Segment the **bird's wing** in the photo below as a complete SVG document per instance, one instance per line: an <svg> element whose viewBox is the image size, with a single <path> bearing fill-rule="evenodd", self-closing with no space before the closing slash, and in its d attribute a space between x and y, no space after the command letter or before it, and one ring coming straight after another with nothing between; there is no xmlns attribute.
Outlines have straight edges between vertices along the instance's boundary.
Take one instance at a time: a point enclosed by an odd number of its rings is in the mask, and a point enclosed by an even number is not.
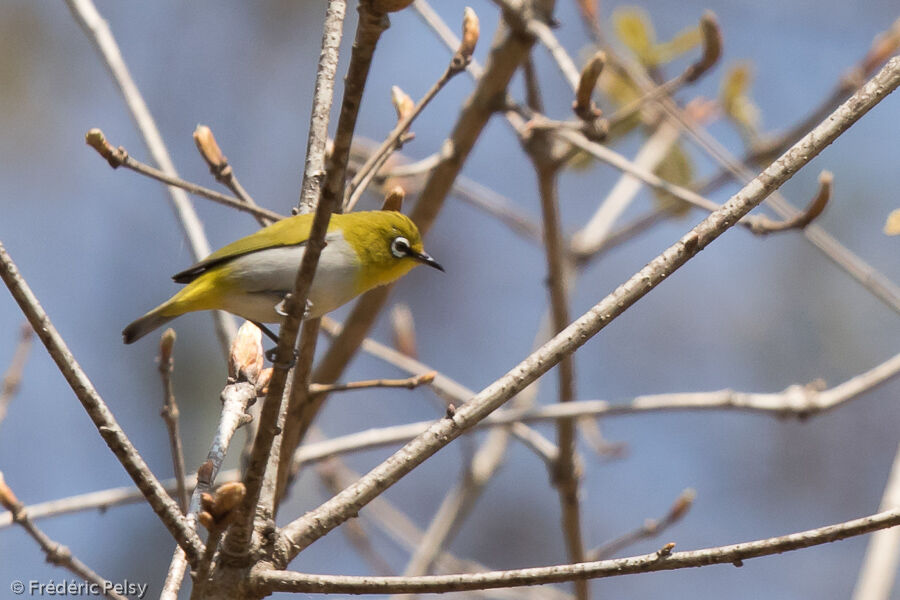
<svg viewBox="0 0 900 600"><path fill-rule="evenodd" d="M173 280L178 283L189 283L208 270L241 255L272 247L302 245L308 240L314 214L303 214L283 219L250 235L235 241L212 253L205 259L174 275Z"/></svg>

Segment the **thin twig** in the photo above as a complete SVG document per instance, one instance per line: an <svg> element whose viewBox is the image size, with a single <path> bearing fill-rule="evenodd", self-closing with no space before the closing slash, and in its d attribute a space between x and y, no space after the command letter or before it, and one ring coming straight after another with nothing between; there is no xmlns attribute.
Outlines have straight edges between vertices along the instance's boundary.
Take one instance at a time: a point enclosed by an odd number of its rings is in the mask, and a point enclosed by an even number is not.
<svg viewBox="0 0 900 600"><path fill-rule="evenodd" d="M512 424L555 420L561 417L575 418L632 416L652 412L708 411L737 411L804 420L829 412L890 380L900 374L900 353L873 368L831 388L822 389L819 381L804 385L792 385L778 393L749 393L725 390L711 392L675 393L640 396L626 402L613 403L601 400L576 401L565 405L555 404L535 408L498 410L473 427L471 431ZM305 445L295 452L293 459L296 464L307 464L346 453L380 447L409 441L433 425L433 420L367 430ZM34 520L94 509L105 510L111 507L143 500L142 492L132 487L118 487L30 505L26 508ZM239 474L236 469L219 473L219 481L235 481ZM10 513L0 513L0 530L12 523ZM166 490L172 492L176 489L175 480L162 481ZM187 478L187 486L192 489L197 483L196 474Z"/></svg>
<svg viewBox="0 0 900 600"><path fill-rule="evenodd" d="M343 391L363 390L375 388L397 388L414 389L422 385L426 385L432 383L437 374L436 370L431 372L413 376L403 379L381 379L352 382L342 384L338 383L334 384L310 384L309 389L310 394L315 395L319 394Z"/></svg>
<svg viewBox="0 0 900 600"><path fill-rule="evenodd" d="M221 150L210 128L204 125L198 125L193 134L193 138L200 154L209 167L211 173L216 180L232 191L239 200L249 207L258 208L256 203L239 182L231 166ZM255 218L260 225L264 227L276 221L276 219L256 214Z"/></svg>
<svg viewBox="0 0 900 600"><path fill-rule="evenodd" d="M467 429L482 419L578 348L723 233L793 175L900 84L900 57L897 57L834 113L727 202L598 304L512 370L479 393L450 417L443 419L366 475L355 485L282 529L284 546L277 552L275 565L284 565L304 548L359 511L366 504Z"/></svg>
<svg viewBox="0 0 900 600"><path fill-rule="evenodd" d="M619 109L608 118L609 125L611 129L633 117L645 105L664 96L670 96L687 83L694 83L716 63L721 55L722 47L722 35L715 14L711 11L706 11L700 21L700 29L703 41L703 51L700 58L689 66L680 74L674 78L664 83L654 87L646 93ZM819 121L813 121L808 127L799 132L798 136L804 133Z"/></svg>
<svg viewBox="0 0 900 600"><path fill-rule="evenodd" d="M835 264L843 270L867 290L896 312L900 312L900 287L843 245L820 226L813 224L802 230L803 236ZM748 169L719 142L705 130L683 114L680 108L669 97L662 97L656 101L667 116L679 124L690 138L735 176L739 181L748 182L754 178L754 172ZM620 62L633 80L645 89L650 89L654 83L644 72L641 65L610 53L610 57ZM794 218L799 212L777 191L768 198L766 203L783 219Z"/></svg>
<svg viewBox="0 0 900 600"><path fill-rule="evenodd" d="M25 366L32 342L34 333L30 325L26 321L21 328L19 341L14 352L13 357L0 385L0 423L4 420L10 403L19 390Z"/></svg>
<svg viewBox="0 0 900 600"><path fill-rule="evenodd" d="M221 393L222 409L217 427L205 461L198 470L186 517L190 527L195 529L203 495L210 492L225 458L232 439L237 430L249 421L248 408L256 399L262 360L261 332L252 323L245 323L238 331L229 354L229 382ZM165 578L161 600L176 600L186 567L184 552L176 547ZM204 569L208 569L208 559L216 549L217 540L211 538L207 541L210 545L194 566L205 564Z"/></svg>
<svg viewBox="0 0 900 600"><path fill-rule="evenodd" d="M430 229L473 147L496 108L496 100L504 96L511 79L535 42L531 39L526 39L502 25L500 32L492 46L488 60L474 91L465 104L441 153L440 160L431 171L410 216L424 235ZM312 380L321 383L333 383L338 379L370 329L384 304L392 286L383 286L366 293L356 304L346 322L342 333L333 343L317 365ZM469 63L468 71L472 74L475 61ZM419 0L415 3L416 9L425 4ZM456 39L452 48L459 48L460 41Z"/></svg>
<svg viewBox="0 0 900 600"><path fill-rule="evenodd" d="M564 154L566 149L547 135L535 133L532 139L525 146L536 170L544 227L544 244L547 263L547 286L549 290L552 322L552 334L560 333L570 323L567 275L571 268L567 261L560 216L557 186L559 169L562 164L554 153ZM566 418L557 421L557 444L559 448L558 460L553 469L552 482L559 494L562 511L562 528L569 561L573 563L584 562L584 554L578 493L580 472L575 459L576 431L574 419ZM558 364L558 397L561 404L572 402L575 398L575 381L574 362L572 356L566 356ZM589 596L589 589L586 581L576 581L575 586L575 597L580 600L586 600Z"/></svg>
<svg viewBox="0 0 900 600"><path fill-rule="evenodd" d="M0 242L0 275L36 333L109 447L147 499L148 503L178 543L185 551L190 561L194 562L202 554L203 543L187 524L177 504L171 499L132 444L68 348L6 251L5 247Z"/></svg>
<svg viewBox="0 0 900 600"><path fill-rule="evenodd" d="M88 131L85 137L86 143L91 147L114 168L123 166L133 171L186 191L194 195L209 199L224 205L253 215L258 219L263 219L273 222L285 217L273 211L259 207L254 204L248 204L239 198L229 196L187 181L146 164L132 157L125 148L120 146L115 148L110 144L101 130L96 127Z"/></svg>
<svg viewBox="0 0 900 600"><path fill-rule="evenodd" d="M774 221L763 216L753 226L756 233L767 233L778 232L793 229L804 229L823 212L831 196L833 179L832 173L828 171L821 171L819 178L819 191L804 210L792 217L781 221Z"/></svg>
<svg viewBox="0 0 900 600"><path fill-rule="evenodd" d="M494 217L507 226L515 233L533 242L541 242L541 229L538 224L523 214L521 210L508 198L485 186L461 174L454 182L452 194L460 199ZM376 174L376 180L383 183L395 179L410 179L425 175L435 167L441 159L437 152L417 162L389 164ZM357 138L354 142L354 151L366 157L374 150L374 142ZM405 160L402 154L395 152L391 158ZM403 187L410 191L408 183L403 181ZM419 182L415 182L414 189L422 186Z"/></svg>
<svg viewBox="0 0 900 600"><path fill-rule="evenodd" d="M625 548L641 540L659 536L666 530L684 517L690 509L696 494L693 489L688 488L682 492L669 509L666 515L659 520L649 519L639 527L621 536L590 550L587 554L587 561L595 561L609 558Z"/></svg>
<svg viewBox="0 0 900 600"><path fill-rule="evenodd" d="M91 0L66 0L71 12L91 42L99 52L119 89L155 163L169 176L177 176L176 170L153 118L138 88L131 77L116 41L111 32L107 23L102 17ZM195 260L199 261L210 253L210 248L201 223L185 193L176 187L167 186L176 216L185 234ZM232 317L221 311L214 311L213 316L220 345L226 355L232 338L236 332L236 326Z"/></svg>
<svg viewBox="0 0 900 600"><path fill-rule="evenodd" d="M38 544L46 556L47 562L66 569L93 586L97 593L102 593L105 597L117 600L129 600L124 596L118 593L113 588L113 584L92 570L71 553L69 548L54 541L35 525L28 513L27 509L17 498L5 482L2 472L0 472L0 505L10 512L13 522L19 524ZM14 594L20 595L26 592L30 595L43 596L45 590L32 588L35 582L27 582L28 588L20 581L13 581L11 589ZM52 587L49 593L53 593Z"/></svg>
<svg viewBox="0 0 900 600"><path fill-rule="evenodd" d="M344 212L352 211L368 184L383 165L393 151L399 149L403 142L403 138L413 122L431 101L451 79L467 67L479 35L478 20L471 8L466 7L465 11L463 40L444 72L414 107L411 111L401 117L395 127L380 146L368 159L351 180L344 195Z"/></svg>
<svg viewBox="0 0 900 600"><path fill-rule="evenodd" d="M175 398L171 379L174 363L172 353L176 335L174 329L168 328L161 336L158 366L163 385L164 396L163 407L161 415L167 427L173 463L173 471L177 486L176 497L183 513L187 513L188 507L188 498L185 481L185 469L183 448L179 428L179 410Z"/></svg>
<svg viewBox="0 0 900 600"><path fill-rule="evenodd" d="M269 594L278 591L306 593L384 594L389 593L432 593L522 586L601 578L729 563L739 566L746 560L824 544L900 525L900 508L862 518L782 536L686 552L671 552L672 543L653 553L625 558L585 563L482 573L412 577L363 577L307 574L269 570L263 566L251 572L249 584L260 594Z"/></svg>

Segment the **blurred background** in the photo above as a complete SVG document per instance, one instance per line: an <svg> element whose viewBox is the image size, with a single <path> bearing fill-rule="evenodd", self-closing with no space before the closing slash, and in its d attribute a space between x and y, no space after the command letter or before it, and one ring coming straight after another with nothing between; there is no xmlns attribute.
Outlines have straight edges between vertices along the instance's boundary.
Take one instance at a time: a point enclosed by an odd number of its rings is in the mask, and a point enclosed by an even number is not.
<svg viewBox="0 0 900 600"><path fill-rule="evenodd" d="M140 160L151 160L105 67L63 3L5 0L0 12L0 238L84 369L158 477L171 477L172 467L161 411L156 334L128 348L121 344L121 327L175 292L169 276L194 262L161 185L124 169L114 171L82 141L92 126ZM774 392L821 377L834 386L897 353L899 317L834 266L796 232L758 238L734 228L592 340L576 356L577 398L624 401L641 394L718 390ZM770 537L875 513L898 444L900 382L891 382L830 413L802 422L731 412L650 414L604 420L605 437L628 448L616 461L584 452L583 527L590 548L663 515L683 488L697 490L691 513L660 538L633 545L622 556L653 551L669 540L686 550ZM211 127L241 181L259 204L285 214L297 203L325 2L126 3L98 1L183 178L216 188L190 137L198 122ZM528 355L546 302L544 252L490 217L451 196L426 242L429 250L447 269L446 276L420 268L401 281L390 299L412 307L421 360L477 391ZM705 8L716 12L724 35L724 56L717 68L678 98L715 97L730 66L749 60L754 77L750 94L759 109L764 132L790 127L816 107L898 16L896 2L787 1L771 3L684 0L642 2L662 41L695 24ZM20 390L0 427L0 470L23 503L34 503L131 483L42 347L34 345ZM881 272L899 282L898 240L881 233L888 212L900 206L900 97L885 100L782 189L797 207L813 196L821 168L835 172L835 195L819 223ZM864 537L744 563L597 581L591 585L599 597L843 598L853 589L867 541ZM567 562L559 524L559 502L542 461L514 442L504 464L449 549L498 569ZM174 543L145 503L40 520L43 529L107 579L146 582L158 596ZM395 15L376 53L358 125L359 135L380 141L396 122L388 90L396 84L418 99L441 73L450 54L410 9ZM189 473L204 460L216 421L226 368L208 314L178 318L174 378ZM541 216L533 169L507 124L495 118L466 164L463 174L511 199L524 216ZM334 395L317 422L329 436L441 416L441 403L427 389ZM691 211L608 253L585 270L570 303L573 317L581 314L703 218ZM447 447L386 494L423 529L467 461L476 439ZM440 148L473 84L459 75L414 124L415 139L403 149L408 157L423 158ZM561 183L561 212L567 233L581 227L619 176L608 166L566 172ZM68 573L46 564L41 550L18 528L0 529L0 590L13 580L72 579ZM338 530L304 552L292 567L309 572L370 574ZM199 198L194 201L213 248L256 230L253 218ZM543 48L535 47L535 60L549 115L568 119L571 93ZM573 1L559 1L557 34L572 56L583 57L590 41ZM23 318L9 295L0 292L0 371L11 361ZM303 475L279 516L286 521L330 497L314 474ZM391 366L360 355L344 379L405 376ZM475 56L483 62L497 23L496 6L469 0L482 22L482 39ZM407 552L374 531L375 548L398 573L405 567ZM365 472L392 452L379 449L346 457L349 466ZM734 152L744 153L734 126L718 120L709 129ZM442 1L436 10L457 31L464 3ZM717 170L692 145L684 144L699 179ZM636 131L615 145L626 156L635 155L644 137ZM355 29L355 3L350 4L343 45L345 60ZM555 375L542 379L540 402L556 401ZM644 190L628 216L645 213L655 200ZM384 315L372 336L388 343L392 333ZM697 53L696 49L664 72L675 76ZM738 187L731 185L710 195L721 203ZM240 433L226 465L234 466L243 437ZM368 195L360 208L377 207L379 198ZM605 22L618 5L601 3ZM515 78L514 95L523 98L521 77ZM538 428L554 439L552 424Z"/></svg>

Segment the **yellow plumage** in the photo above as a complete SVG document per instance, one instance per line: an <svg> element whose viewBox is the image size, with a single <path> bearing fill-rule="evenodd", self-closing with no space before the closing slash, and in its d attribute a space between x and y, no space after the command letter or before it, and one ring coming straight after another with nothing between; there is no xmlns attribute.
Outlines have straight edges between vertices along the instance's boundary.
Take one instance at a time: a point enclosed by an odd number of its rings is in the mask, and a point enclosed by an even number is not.
<svg viewBox="0 0 900 600"><path fill-rule="evenodd" d="M281 317L276 307L292 289L311 229L313 214L305 214L284 219L224 247L193 266L173 276L174 281L188 285L167 301L126 327L123 332L124 343L131 343L179 315L192 311L221 309L258 322L280 322ZM326 237L327 244L322 253L309 296L311 316L316 317L330 311L369 289L392 282L405 274L418 264L423 263L442 270L440 266L424 252L421 237L415 223L399 212L383 210L332 215Z"/></svg>

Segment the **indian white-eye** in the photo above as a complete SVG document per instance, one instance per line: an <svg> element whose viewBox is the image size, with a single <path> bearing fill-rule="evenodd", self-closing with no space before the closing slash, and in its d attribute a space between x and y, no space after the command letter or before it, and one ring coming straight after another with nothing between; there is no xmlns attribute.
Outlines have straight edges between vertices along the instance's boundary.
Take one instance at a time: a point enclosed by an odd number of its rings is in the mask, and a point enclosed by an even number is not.
<svg viewBox="0 0 900 600"><path fill-rule="evenodd" d="M303 214L284 219L223 247L195 265L173 276L174 282L188 284L168 300L123 329L123 341L128 345L178 316L191 311L219 309L259 323L281 322L280 304L292 290L310 232L314 214ZM395 281L419 264L425 264L443 271L442 267L424 251L419 228L407 217L394 209L331 215L326 237L327 244L321 255L310 291L307 317L319 317L372 288Z"/></svg>

